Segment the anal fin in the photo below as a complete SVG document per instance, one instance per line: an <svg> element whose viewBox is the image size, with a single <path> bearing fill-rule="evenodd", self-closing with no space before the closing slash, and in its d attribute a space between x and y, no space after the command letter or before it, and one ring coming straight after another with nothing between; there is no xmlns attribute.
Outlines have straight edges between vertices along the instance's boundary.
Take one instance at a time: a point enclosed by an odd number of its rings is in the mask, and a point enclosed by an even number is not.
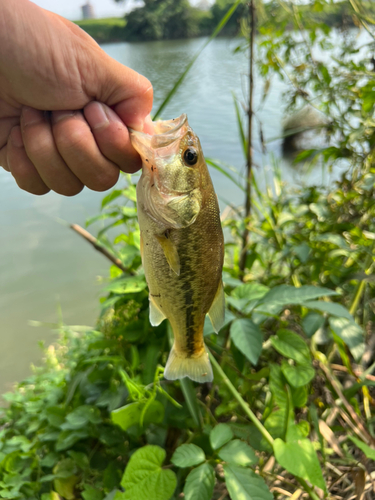
<svg viewBox="0 0 375 500"><path fill-rule="evenodd" d="M163 236L155 235L163 250L164 254L171 269L179 276L180 274L180 261L177 249L173 242L170 239L168 235L169 234L168 229Z"/></svg>
<svg viewBox="0 0 375 500"><path fill-rule="evenodd" d="M164 372L164 377L168 380L174 380L181 379L188 376L192 380L201 383L208 382L212 382L213 378L213 374L211 364L206 349L203 349L201 355L196 357L187 357L179 355L174 346L174 344L170 352Z"/></svg>
<svg viewBox="0 0 375 500"><path fill-rule="evenodd" d="M149 317L151 325L153 326L157 326L161 324L161 323L166 317L164 314L156 304L152 296L150 295L149 294L149 299L150 313Z"/></svg>
<svg viewBox="0 0 375 500"><path fill-rule="evenodd" d="M225 321L225 300L223 284L221 280L215 296L212 304L208 313L210 319L213 327L217 334L223 326Z"/></svg>

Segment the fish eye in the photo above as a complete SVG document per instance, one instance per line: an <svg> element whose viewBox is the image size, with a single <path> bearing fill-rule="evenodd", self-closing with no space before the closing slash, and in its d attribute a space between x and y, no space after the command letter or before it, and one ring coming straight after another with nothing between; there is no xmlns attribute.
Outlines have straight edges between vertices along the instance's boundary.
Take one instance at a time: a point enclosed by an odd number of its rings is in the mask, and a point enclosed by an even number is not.
<svg viewBox="0 0 375 500"><path fill-rule="evenodd" d="M184 153L183 156L184 160L187 165L191 165L191 166L196 164L198 160L198 156L197 151L193 148L187 148Z"/></svg>

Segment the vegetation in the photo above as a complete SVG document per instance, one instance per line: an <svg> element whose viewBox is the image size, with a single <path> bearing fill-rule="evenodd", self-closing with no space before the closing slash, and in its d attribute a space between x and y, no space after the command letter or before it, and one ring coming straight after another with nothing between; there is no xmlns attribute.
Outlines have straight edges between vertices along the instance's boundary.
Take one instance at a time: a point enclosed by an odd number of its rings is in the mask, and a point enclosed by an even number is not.
<svg viewBox="0 0 375 500"><path fill-rule="evenodd" d="M252 177L251 213L245 219L242 207L228 206L222 216L226 237L226 256L223 276L226 295L226 324L217 336L207 321L204 332L214 370L214 384L195 385L187 379L168 383L162 376L172 336L167 321L153 329L148 322L148 292L140 261L135 189L131 176L123 175L122 184L104 197L101 213L87 222L106 221L96 243L120 261L110 268L110 279L101 300L103 310L95 328L59 326L59 342L45 350L45 364L4 397L9 403L0 419L0 498L39 500L184 499L193 500L350 499L374 499L375 443L375 399L374 352L375 288L373 279L375 234L375 73L370 61L375 39L370 37L360 52L355 46L353 30L345 31L331 64L324 64L316 55L316 47L334 50L330 30L313 16L301 16L304 8L286 6L277 32L267 17L258 18L259 40L256 61L264 77L264 102L275 75L291 83L286 97L291 109L301 109L307 103L326 115L322 147L301 151L295 160L312 168L319 160L327 169L339 162L347 168L340 181L333 186L296 188L285 185L275 165L273 183L263 192ZM362 30L373 31L366 6L349 0L356 10L352 15ZM243 179L214 159L209 164L246 191L249 187ZM236 101L245 158L248 148L241 115ZM311 3L312 13L327 5L322 0ZM245 226L250 235L246 249L241 248ZM284 27L292 23L296 30L285 34ZM245 251L244 274L239 265Z"/></svg>
<svg viewBox="0 0 375 500"><path fill-rule="evenodd" d="M186 38L210 35L230 7L238 2L231 0L216 0L209 10L203 10L198 7L194 7L186 0L147 0L144 5L133 10L122 19L113 18L76 21L79 26L86 31L99 43L118 41L142 41L166 39ZM313 9L309 4L299 6L298 11L301 18L307 17L315 22L332 27L354 26L359 24L358 18L353 15L353 7L348 0L332 3L323 1L314 3ZM280 28L280 17L284 19L287 11L293 10L293 2L281 2L274 0L263 4L257 1L257 9L261 18L268 20L274 30ZM221 36L231 36L240 35L247 16L246 2L240 2L230 20L222 31ZM361 0L360 4L370 16L375 15L375 5L370 1ZM293 19L289 17L283 28L290 30L295 28Z"/></svg>
<svg viewBox="0 0 375 500"><path fill-rule="evenodd" d="M101 19L87 19L74 22L85 31L93 38L99 43L112 42L119 41L123 40L124 33L124 29L126 25L126 20L123 18L105 18Z"/></svg>

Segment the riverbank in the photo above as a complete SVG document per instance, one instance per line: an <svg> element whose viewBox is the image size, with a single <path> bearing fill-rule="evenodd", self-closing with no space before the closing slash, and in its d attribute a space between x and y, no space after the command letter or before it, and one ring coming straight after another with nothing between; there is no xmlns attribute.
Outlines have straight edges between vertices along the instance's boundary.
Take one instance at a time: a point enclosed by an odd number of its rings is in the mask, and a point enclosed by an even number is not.
<svg viewBox="0 0 375 500"><path fill-rule="evenodd" d="M127 24L125 18L115 18L90 19L77 21L73 21L99 43L111 43L125 40L124 36L126 35L125 28Z"/></svg>
<svg viewBox="0 0 375 500"><path fill-rule="evenodd" d="M103 43L164 40L194 38L210 35L223 17L233 2L226 2L214 3L209 10L203 10L192 6L183 0L174 0L173 5L169 10L170 18L166 18L165 9L154 10L149 6L135 9L123 18L111 18L80 20L74 22L79 26L99 43ZM306 19L305 15L321 24L322 30L326 26L333 26L339 28L346 28L352 26L360 26L361 19L365 19L370 14L375 15L375 3L363 1L361 4L364 14L355 13L347 2L342 2L321 6L321 10L317 9L311 11L309 4L299 6L301 19ZM266 18L268 23L273 22L276 28L288 9L288 4L284 2L283 7L271 2L262 6L264 11L258 14L260 26ZM237 8L228 22L222 30L220 34L224 36L235 36L241 33L241 22L247 15L247 9L241 4ZM294 29L292 20L286 29Z"/></svg>

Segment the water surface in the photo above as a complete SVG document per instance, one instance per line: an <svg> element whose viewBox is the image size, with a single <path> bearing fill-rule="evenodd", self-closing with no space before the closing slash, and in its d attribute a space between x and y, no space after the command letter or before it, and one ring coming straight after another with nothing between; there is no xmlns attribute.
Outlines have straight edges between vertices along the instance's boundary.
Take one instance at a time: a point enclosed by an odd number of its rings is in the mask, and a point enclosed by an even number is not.
<svg viewBox="0 0 375 500"><path fill-rule="evenodd" d="M59 219L83 225L86 218L98 213L103 194L85 190L74 198L64 198L52 192L40 198L19 190L10 174L0 169L0 393L9 388L14 381L20 380L30 372L30 364L40 361L41 354L37 340L53 341L55 337L50 328L31 327L28 320L54 322L58 321L57 306L61 306L64 321L69 324L93 324L99 311L98 300L103 285L98 282L97 276L107 276L108 262L75 233L59 223ZM191 125L200 138L206 156L220 159L244 171L243 154L239 140L232 93L237 96L240 106L245 103L248 65L247 54L241 51L233 55L233 51L240 41L231 39L216 39L208 46L198 60L184 83L163 113L163 118L172 118L186 112ZM153 84L155 91L155 110L190 58L204 43L203 38L185 41L165 41L161 42L105 45L104 50L117 60L147 76ZM282 96L285 86L275 79L265 103L257 113L256 139L261 122L265 139L280 136L285 108ZM254 157L258 174L262 178L269 165L271 155L281 164L284 177L298 183L302 178L281 159L281 139L269 143L267 156L261 154L259 140L254 141ZM219 198L239 205L242 200L242 193L214 170L212 176ZM257 77L254 101L257 111L260 106L264 83Z"/></svg>

